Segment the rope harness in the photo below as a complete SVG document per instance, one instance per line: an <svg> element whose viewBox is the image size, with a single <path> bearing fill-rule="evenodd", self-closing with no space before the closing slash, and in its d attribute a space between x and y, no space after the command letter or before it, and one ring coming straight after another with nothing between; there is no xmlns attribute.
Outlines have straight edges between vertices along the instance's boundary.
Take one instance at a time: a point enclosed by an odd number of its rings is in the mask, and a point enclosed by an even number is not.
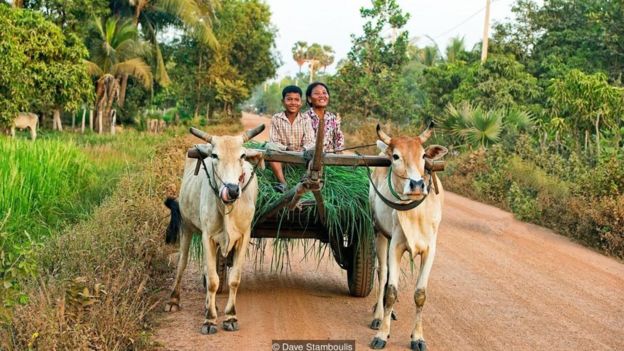
<svg viewBox="0 0 624 351"><path fill-rule="evenodd" d="M400 211L405 211L410 210L415 208L425 201L428 195L429 194L424 195L422 199L416 200L411 201L407 203L402 203L394 202L383 196L373 181L369 167L366 167L369 180L373 187L376 193L385 204L394 209ZM389 167L389 170L387 178L388 186L391 193L397 200L402 201L410 201L402 198L400 196L394 189L391 178L392 174L392 167ZM432 180L435 175L427 169L426 172L429 176L427 188L431 189ZM405 179L409 179L410 178L401 177ZM397 176L402 177L398 173Z"/></svg>

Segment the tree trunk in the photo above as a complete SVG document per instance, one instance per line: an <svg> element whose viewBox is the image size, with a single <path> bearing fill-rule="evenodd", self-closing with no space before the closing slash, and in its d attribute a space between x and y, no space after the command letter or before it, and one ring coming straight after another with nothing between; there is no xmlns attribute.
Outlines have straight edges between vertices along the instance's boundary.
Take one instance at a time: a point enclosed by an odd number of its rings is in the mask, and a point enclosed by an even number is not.
<svg viewBox="0 0 624 351"><path fill-rule="evenodd" d="M101 109L98 109L98 113L97 117L98 123L98 131L97 129L98 134L102 134L103 127L102 118L103 109L99 108Z"/></svg>
<svg viewBox="0 0 624 351"><path fill-rule="evenodd" d="M112 116L111 131L111 135L115 135L116 119L116 111L114 108L112 111Z"/></svg>
<svg viewBox="0 0 624 351"><path fill-rule="evenodd" d="M123 74L121 79L121 83L119 99L118 103L119 107L123 107L125 100L126 91L127 87L128 79L129 76L127 74Z"/></svg>
<svg viewBox="0 0 624 351"><path fill-rule="evenodd" d="M59 108L58 108L54 110L54 113L53 122L54 126L53 129L56 130L63 131L61 117L60 118L61 112Z"/></svg>
<svg viewBox="0 0 624 351"><path fill-rule="evenodd" d="M600 148L600 133L599 128L600 114L598 114L596 118L595 124L596 136L596 154L599 158L600 156L601 151Z"/></svg>
<svg viewBox="0 0 624 351"><path fill-rule="evenodd" d="M91 132L93 132L94 128L94 110L92 109L90 109L89 114L89 127Z"/></svg>
<svg viewBox="0 0 624 351"><path fill-rule="evenodd" d="M72 112L72 130L76 129L75 128L75 122L76 116L75 112Z"/></svg>
<svg viewBox="0 0 624 351"><path fill-rule="evenodd" d="M84 134L85 128L86 110L86 106L83 106L83 111L81 125L81 134Z"/></svg>

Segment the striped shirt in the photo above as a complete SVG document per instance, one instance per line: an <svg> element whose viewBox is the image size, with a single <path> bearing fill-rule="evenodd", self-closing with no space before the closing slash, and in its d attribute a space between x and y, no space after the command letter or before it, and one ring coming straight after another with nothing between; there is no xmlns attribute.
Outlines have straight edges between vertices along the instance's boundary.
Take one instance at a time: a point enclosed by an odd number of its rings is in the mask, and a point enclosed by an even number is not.
<svg viewBox="0 0 624 351"><path fill-rule="evenodd" d="M285 112L281 112L274 115L271 120L271 128L269 138L270 142L278 143L285 146L290 151L302 151L302 149L313 149L315 142L315 133L311 125L309 117L300 113L299 112L292 124L290 122L287 117Z"/></svg>
<svg viewBox="0 0 624 351"><path fill-rule="evenodd" d="M344 149L344 135L340 128L341 122L339 118L333 113L326 111L324 117L324 127L325 131L324 138L324 151L332 151ZM303 114L308 117L311 121L312 128L314 129L315 133L318 131L319 122L319 118L312 108Z"/></svg>

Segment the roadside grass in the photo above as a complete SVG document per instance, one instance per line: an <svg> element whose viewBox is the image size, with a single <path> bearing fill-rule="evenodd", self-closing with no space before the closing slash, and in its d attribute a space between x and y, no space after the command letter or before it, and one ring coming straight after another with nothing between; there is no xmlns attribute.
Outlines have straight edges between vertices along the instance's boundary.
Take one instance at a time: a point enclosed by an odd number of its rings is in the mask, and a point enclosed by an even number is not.
<svg viewBox="0 0 624 351"><path fill-rule="evenodd" d="M27 303L27 297L22 291L20 281L36 275L37 263L34 258L34 251L55 233L88 217L96 206L110 194L121 177L134 171L142 159L153 153L154 145L168 137L163 135L150 135L128 132L115 137L92 134L54 133L44 132L36 142L21 139L0 138L0 225L0 322L9 318L13 305Z"/></svg>
<svg viewBox="0 0 624 351"><path fill-rule="evenodd" d="M85 218L77 224L64 227L35 249L36 277L23 281L23 290L28 302L16 306L8 323L0 324L0 350L79 350L86 349L109 350L138 350L155 349L149 340L150 313L161 304L159 297L162 290L167 288L163 279L173 271L167 266L166 255L171 249L164 246L164 231L170 216L163 203L164 197L177 195L184 159L184 150L192 145L187 138L175 137L168 139L145 139L147 152L138 152L139 160L136 164L124 165L125 161L117 163L126 170L110 190L111 194ZM234 124L226 126L205 127L212 134L232 134L240 131L240 125ZM96 141L81 140L82 145L89 145L93 153L86 152L87 156L99 159L103 146ZM136 151L138 140L119 140ZM135 135L129 139L141 139L142 135ZM170 133L178 135L183 131L178 130Z"/></svg>

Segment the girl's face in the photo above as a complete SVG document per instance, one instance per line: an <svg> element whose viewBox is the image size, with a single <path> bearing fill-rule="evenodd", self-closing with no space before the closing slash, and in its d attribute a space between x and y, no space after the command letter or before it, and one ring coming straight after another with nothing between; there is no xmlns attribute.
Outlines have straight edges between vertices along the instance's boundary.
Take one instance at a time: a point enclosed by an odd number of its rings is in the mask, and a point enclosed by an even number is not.
<svg viewBox="0 0 624 351"><path fill-rule="evenodd" d="M326 108L329 103L329 95L325 87L321 85L316 85L313 89L309 98L309 100L310 104L314 107L319 107L324 108L325 106Z"/></svg>

